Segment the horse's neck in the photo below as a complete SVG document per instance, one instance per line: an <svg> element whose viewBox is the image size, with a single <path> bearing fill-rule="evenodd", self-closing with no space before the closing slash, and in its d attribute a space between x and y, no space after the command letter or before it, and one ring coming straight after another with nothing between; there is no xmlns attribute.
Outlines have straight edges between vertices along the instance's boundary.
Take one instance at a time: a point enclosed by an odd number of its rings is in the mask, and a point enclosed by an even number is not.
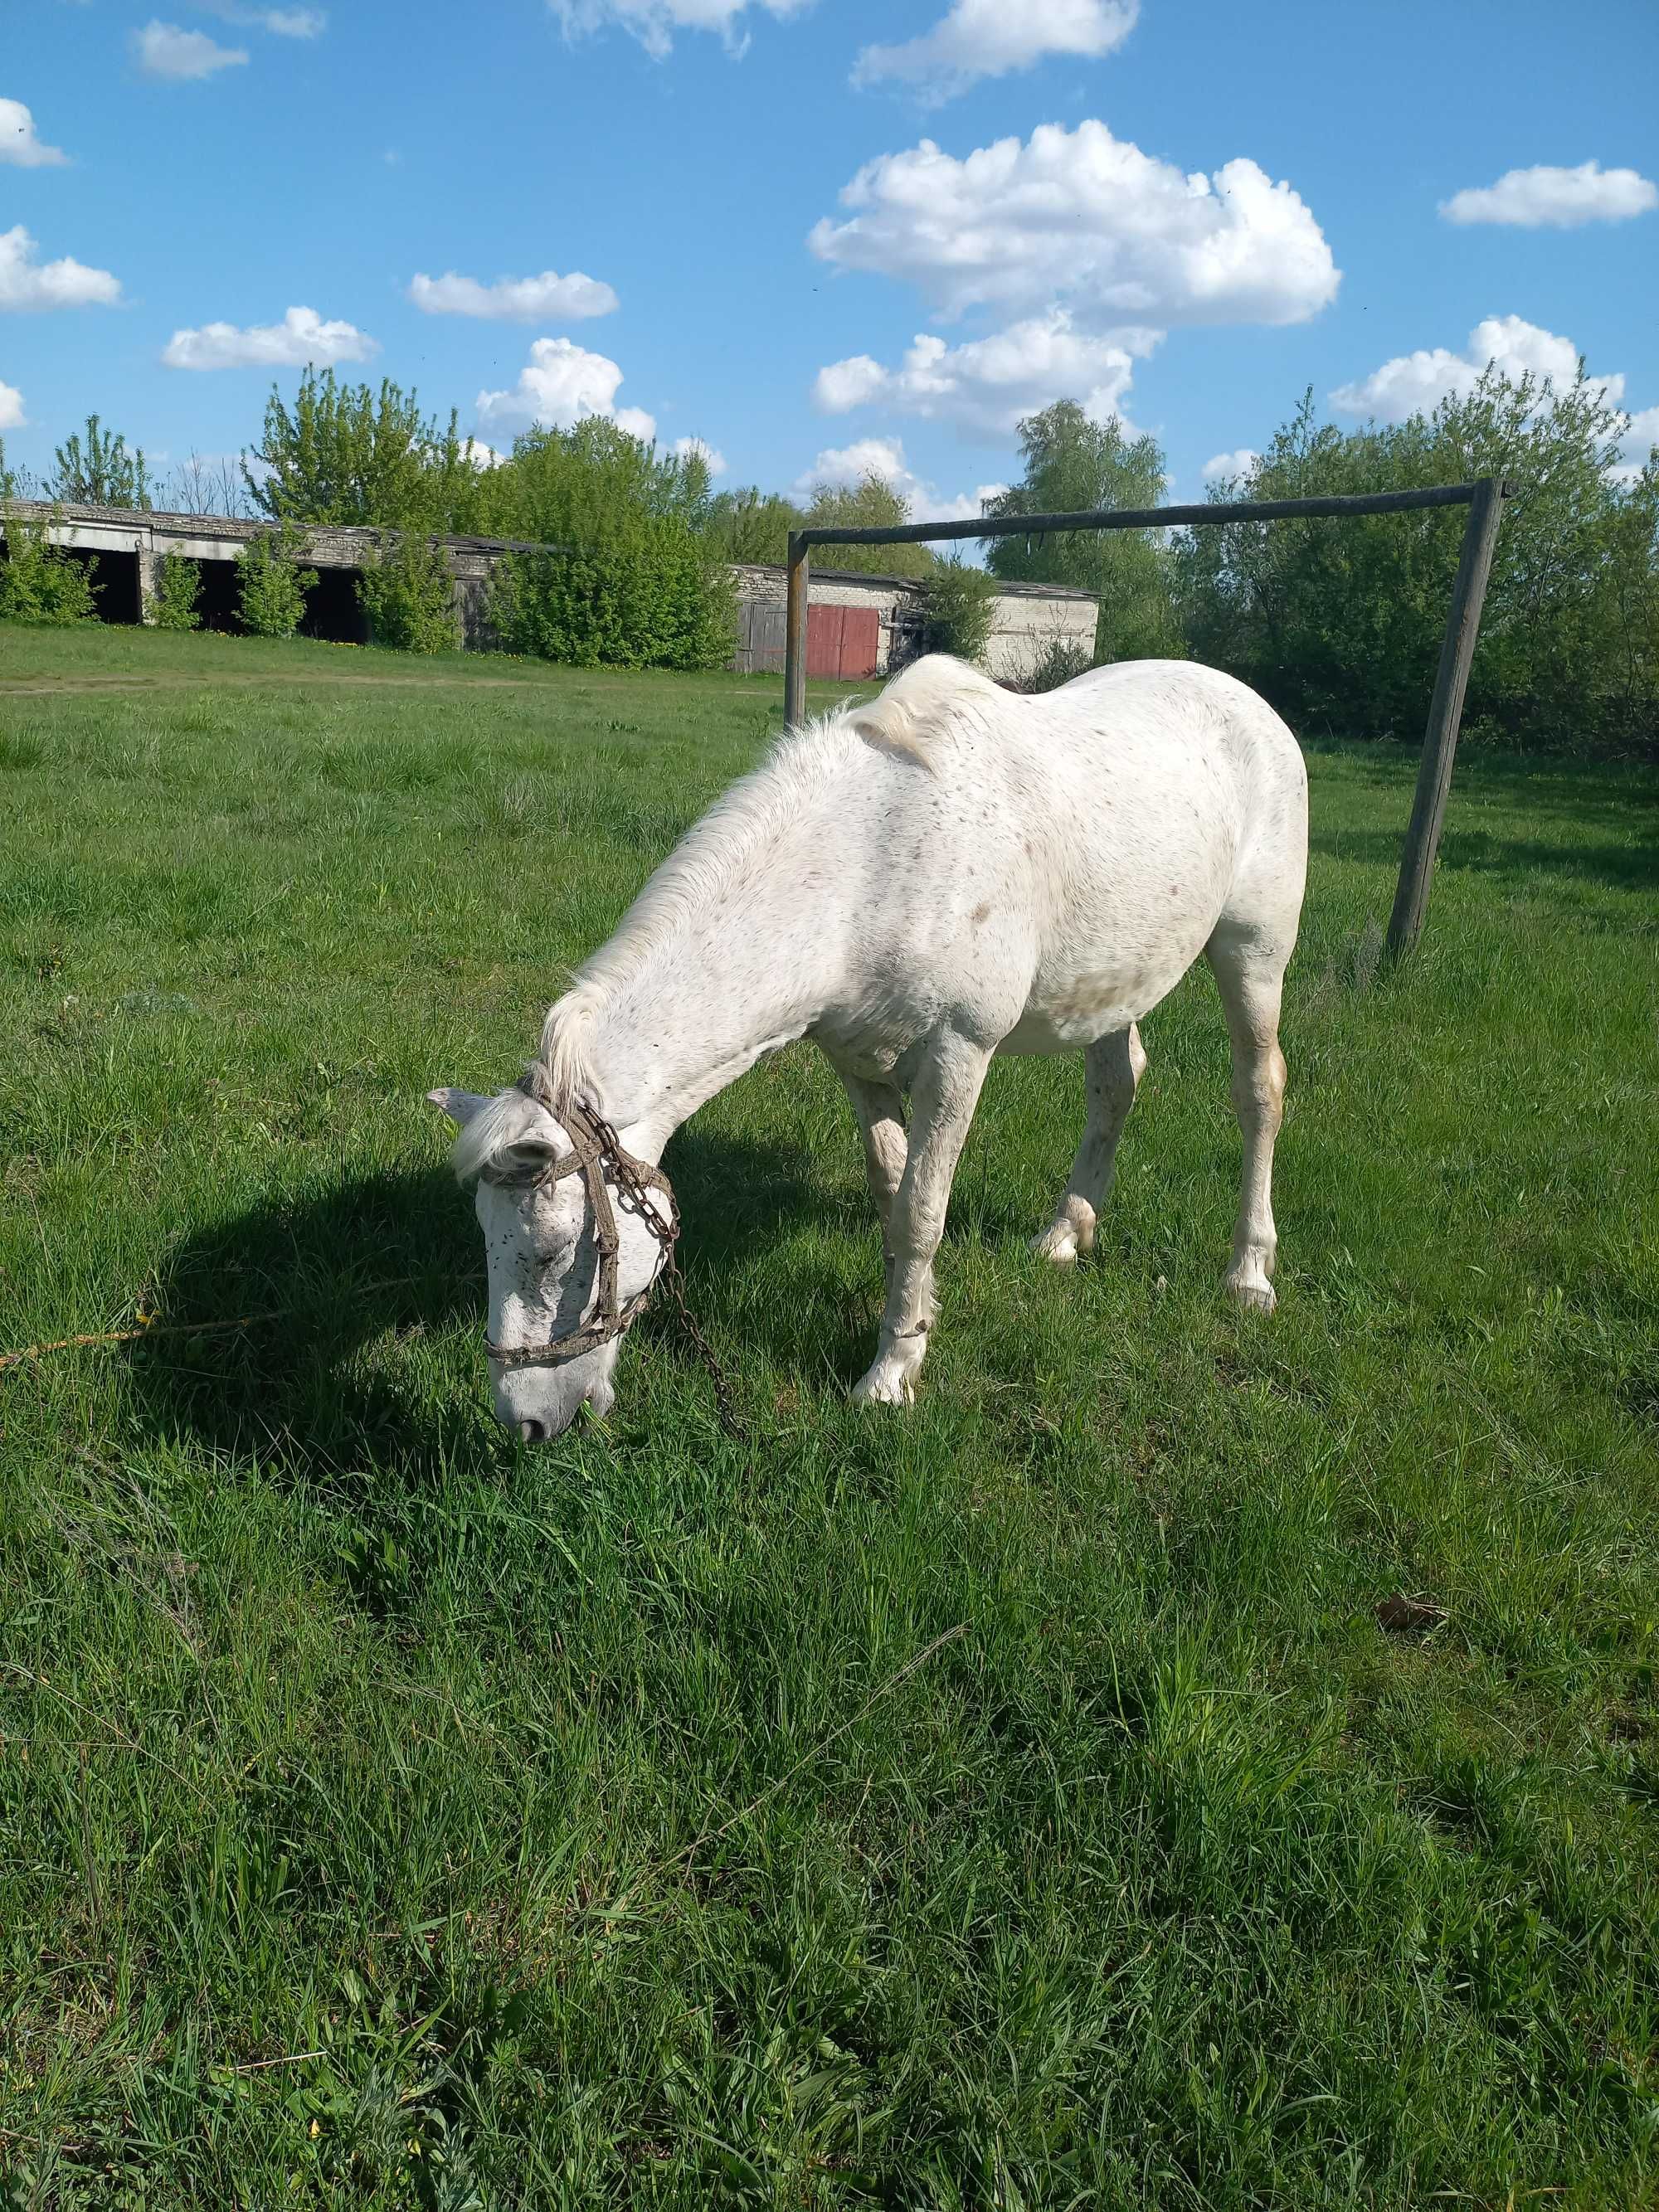
<svg viewBox="0 0 1659 2212"><path fill-rule="evenodd" d="M801 1036L821 1011L828 994L828 933L808 896L786 902L775 895L734 899L716 915L690 919L653 948L626 981L611 988L596 1020L592 1060L609 1112L641 1155L654 1160L680 1122L753 1066L766 1052Z"/></svg>

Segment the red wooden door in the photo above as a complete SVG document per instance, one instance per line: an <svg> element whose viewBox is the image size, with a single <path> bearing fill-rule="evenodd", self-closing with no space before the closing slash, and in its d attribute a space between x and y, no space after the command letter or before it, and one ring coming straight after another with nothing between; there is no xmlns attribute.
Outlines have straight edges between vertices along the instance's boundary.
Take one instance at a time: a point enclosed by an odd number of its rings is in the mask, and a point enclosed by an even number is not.
<svg viewBox="0 0 1659 2212"><path fill-rule="evenodd" d="M807 674L811 678L831 679L865 678L876 674L879 652L879 612L878 609L831 605L811 605L808 611Z"/></svg>

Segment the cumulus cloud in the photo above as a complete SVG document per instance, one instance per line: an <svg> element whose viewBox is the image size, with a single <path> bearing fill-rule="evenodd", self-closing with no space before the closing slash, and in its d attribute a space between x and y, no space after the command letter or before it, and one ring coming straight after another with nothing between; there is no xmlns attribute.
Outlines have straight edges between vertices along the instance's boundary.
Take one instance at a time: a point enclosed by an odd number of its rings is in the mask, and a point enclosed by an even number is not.
<svg viewBox="0 0 1659 2212"><path fill-rule="evenodd" d="M977 306L1024 314L1059 304L1074 307L1094 325L1303 321L1334 299L1340 277L1317 221L1287 182L1274 183L1254 161L1235 158L1212 173L1188 173L1115 137L1103 122L1089 119L1070 131L1059 125L1039 125L1027 143L1011 137L957 160L930 140L866 164L840 194L846 220L821 219L809 236L811 251L835 267L908 280L946 318Z"/></svg>
<svg viewBox="0 0 1659 2212"><path fill-rule="evenodd" d="M1139 0L954 0L946 15L927 33L899 45L867 46L858 56L853 81L864 87L890 79L914 86L930 104L954 97L981 79L1027 69L1048 55L1098 58L1112 52L1127 38L1138 18Z"/></svg>
<svg viewBox="0 0 1659 2212"><path fill-rule="evenodd" d="M717 478L727 472L728 465L724 454L698 436L683 436L674 441L673 453L683 460L696 457L702 459L711 478Z"/></svg>
<svg viewBox="0 0 1659 2212"><path fill-rule="evenodd" d="M1079 331L1067 310L1056 308L981 339L951 347L935 334L918 334L896 368L888 368L867 355L854 356L821 368L814 384L814 403L826 413L842 413L866 405L951 422L967 434L1000 438L1012 432L1020 420L1060 397L1075 397L1097 421L1122 414L1136 360L1152 353L1162 334L1131 327L1099 338Z"/></svg>
<svg viewBox="0 0 1659 2212"><path fill-rule="evenodd" d="M47 309L117 303L120 296L120 283L110 272L89 267L67 257L46 264L36 260L36 241L21 224L0 234L0 311Z"/></svg>
<svg viewBox="0 0 1659 2212"><path fill-rule="evenodd" d="M155 80L176 82L207 79L226 68L246 64L249 58L246 49L222 47L209 34L155 20L131 33L130 48L140 72Z"/></svg>
<svg viewBox="0 0 1659 2212"><path fill-rule="evenodd" d="M1484 319L1470 334L1468 348L1461 353L1443 347L1419 349L1385 362L1368 377L1338 387L1330 395L1333 404L1344 412L1391 422L1402 422L1414 413L1430 410L1447 396L1467 396L1488 365L1495 364L1502 374L1515 380L1528 373L1562 387L1571 384L1577 370L1578 350L1572 341L1512 315ZM1596 380L1613 404L1618 404L1625 386L1622 374Z"/></svg>
<svg viewBox="0 0 1659 2212"><path fill-rule="evenodd" d="M616 407L616 395L624 374L615 362L563 338L540 338L532 345L530 359L512 390L480 392L477 404L480 421L488 424L536 424L568 428L586 416L604 416L633 436L649 441L655 436L655 419L641 409Z"/></svg>
<svg viewBox="0 0 1659 2212"><path fill-rule="evenodd" d="M9 98L0 98L0 163L26 167L66 165L68 157L59 148L43 143L36 134L36 127L29 107L21 102Z"/></svg>
<svg viewBox="0 0 1659 2212"><path fill-rule="evenodd" d="M1248 477L1258 463L1260 456L1254 449L1241 447L1231 451L1217 453L1204 463L1200 471L1201 480L1206 483L1233 480Z"/></svg>
<svg viewBox="0 0 1659 2212"><path fill-rule="evenodd" d="M25 426L27 420L21 392L15 387L0 380L0 431L15 429Z"/></svg>
<svg viewBox="0 0 1659 2212"><path fill-rule="evenodd" d="M377 342L346 320L324 320L313 307L291 306L277 325L241 328L222 321L174 331L161 358L168 368L191 370L213 370L246 367L331 366L368 360L379 349Z"/></svg>
<svg viewBox="0 0 1659 2212"><path fill-rule="evenodd" d="M803 11L813 0L548 0L568 40L613 26L622 27L635 37L653 58L665 58L672 50L674 33L681 28L720 32L730 52L740 54L748 43L741 23L752 4L779 18Z"/></svg>
<svg viewBox="0 0 1659 2212"><path fill-rule="evenodd" d="M498 466L509 458L507 454L474 436L462 441L461 448L462 458L480 471Z"/></svg>
<svg viewBox="0 0 1659 2212"><path fill-rule="evenodd" d="M1589 161L1574 168L1544 165L1509 171L1490 186L1463 189L1440 205L1439 213L1456 224L1495 224L1530 228L1576 228L1589 222L1621 221L1650 210L1659 204L1659 186L1628 167L1603 171L1598 161Z"/></svg>
<svg viewBox="0 0 1659 2212"><path fill-rule="evenodd" d="M982 513L984 501L1007 490L1005 483L981 484L974 493L946 496L910 469L900 439L872 437L837 448L824 448L790 488L796 499L809 501L821 485L854 488L872 477L889 485L904 499L914 519L920 520L976 520Z"/></svg>
<svg viewBox="0 0 1659 2212"><path fill-rule="evenodd" d="M423 312L434 314L456 314L483 319L529 320L571 320L601 316L616 311L620 302L611 285L575 270L564 276L548 270L538 276L519 278L502 277L489 284L451 271L438 278L417 272L408 289L408 298Z"/></svg>

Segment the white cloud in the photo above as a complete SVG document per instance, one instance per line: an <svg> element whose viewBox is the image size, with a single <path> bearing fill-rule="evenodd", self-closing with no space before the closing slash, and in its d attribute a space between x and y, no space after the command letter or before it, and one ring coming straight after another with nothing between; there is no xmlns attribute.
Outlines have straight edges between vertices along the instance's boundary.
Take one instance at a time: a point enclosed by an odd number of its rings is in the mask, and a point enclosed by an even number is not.
<svg viewBox="0 0 1659 2212"><path fill-rule="evenodd" d="M1490 186L1462 190L1440 206L1439 213L1455 224L1496 224L1531 228L1576 228L1592 222L1624 220L1652 210L1659 202L1659 186L1630 167L1603 171L1597 161L1589 161L1572 168L1544 165L1508 172Z"/></svg>
<svg viewBox="0 0 1659 2212"><path fill-rule="evenodd" d="M246 64L249 58L246 49L221 47L209 34L153 20L131 34L129 45L134 58L142 73L156 80L179 82L205 79L228 67Z"/></svg>
<svg viewBox="0 0 1659 2212"><path fill-rule="evenodd" d="M548 0L568 40L591 33L614 24L629 31L654 58L663 59L672 50L674 32L684 28L719 32L731 52L740 54L748 42L738 24L751 5L762 6L774 16L781 17L799 12L813 0Z"/></svg>
<svg viewBox="0 0 1659 2212"><path fill-rule="evenodd" d="M724 454L698 436L684 436L675 441L672 450L678 458L684 459L696 456L702 459L711 479L727 473L728 465Z"/></svg>
<svg viewBox="0 0 1659 2212"><path fill-rule="evenodd" d="M1028 142L1009 137L956 160L930 141L866 164L840 194L848 220L821 219L809 237L813 252L839 268L907 279L945 317L979 305L1020 313L1069 304L1097 328L1121 323L1298 322L1316 313L1334 297L1340 277L1317 221L1288 183L1274 184L1253 160L1233 159L1212 174L1188 173L1113 137L1104 123L1091 119L1069 131L1060 125L1039 125Z"/></svg>
<svg viewBox="0 0 1659 2212"><path fill-rule="evenodd" d="M305 40L319 38L326 28L327 16L322 9L308 6L289 7L265 7L248 3L248 0L193 0L193 4L240 27L262 30L276 36Z"/></svg>
<svg viewBox="0 0 1659 2212"><path fill-rule="evenodd" d="M1343 412L1396 423L1433 407L1449 395L1467 396L1489 363L1514 380L1528 373L1561 387L1571 385L1577 371L1578 350L1573 342L1512 315L1484 319L1470 334L1468 349L1461 353L1442 347L1423 349L1387 362L1366 378L1339 387L1330 394L1332 404ZM1622 374L1595 380L1614 405L1619 403L1625 386Z"/></svg>
<svg viewBox="0 0 1659 2212"><path fill-rule="evenodd" d="M22 102L9 98L0 98L0 163L27 167L66 165L69 157L60 149L39 139L30 109Z"/></svg>
<svg viewBox="0 0 1659 2212"><path fill-rule="evenodd" d="M0 234L0 310L40 310L93 305L113 305L119 300L120 283L109 272L92 268L67 257L45 264L35 260L36 241L21 224Z"/></svg>
<svg viewBox="0 0 1659 2212"><path fill-rule="evenodd" d="M479 419L488 424L536 423L568 428L586 416L603 416L632 435L647 441L655 437L655 422L649 414L634 408L617 409L614 401L624 372L612 360L562 338L540 338L532 345L530 360L511 391L480 392L477 403Z"/></svg>
<svg viewBox="0 0 1659 2212"><path fill-rule="evenodd" d="M484 319L529 320L574 320L614 313L620 302L611 286L576 270L564 276L549 270L534 277L501 278L489 285L452 271L436 278L417 272L408 289L408 298L424 313L457 314Z"/></svg>
<svg viewBox="0 0 1659 2212"><path fill-rule="evenodd" d="M461 441L462 458L481 471L498 466L508 459L509 455L475 437L471 437Z"/></svg>
<svg viewBox="0 0 1659 2212"><path fill-rule="evenodd" d="M212 370L246 367L295 367L365 361L379 349L377 342L345 320L325 320L309 307L290 307L278 325L240 328L222 321L174 331L161 358L168 368L192 370Z"/></svg>
<svg viewBox="0 0 1659 2212"><path fill-rule="evenodd" d="M956 0L931 31L898 46L868 46L859 54L853 81L865 87L887 78L915 85L930 104L951 98L982 78L1027 69L1048 54L1099 59L1113 51L1127 38L1139 17L1138 0Z"/></svg>
<svg viewBox="0 0 1659 2212"><path fill-rule="evenodd" d="M0 380L0 431L15 429L25 426L27 421L22 395L17 388Z"/></svg>
<svg viewBox="0 0 1659 2212"><path fill-rule="evenodd" d="M1258 463L1260 456L1254 449L1242 447L1215 454L1203 464L1200 472L1201 481L1209 483L1249 477Z"/></svg>
<svg viewBox="0 0 1659 2212"><path fill-rule="evenodd" d="M918 334L897 368L889 368L868 356L854 356L820 369L814 387L814 403L826 413L843 413L863 405L879 404L892 411L950 421L966 434L1001 439L1012 432L1021 419L1060 398L1075 398L1097 421L1121 414L1137 359L1147 356L1158 342L1160 332L1130 328L1098 338L1078 331L1068 311L1057 307L996 333L951 349L937 335Z"/></svg>
<svg viewBox="0 0 1659 2212"><path fill-rule="evenodd" d="M994 483L980 486L973 494L946 496L909 469L900 439L872 437L858 441L844 447L823 449L811 466L798 477L790 490L798 500L810 500L820 485L855 487L872 477L889 485L904 499L913 519L919 520L948 520L977 519L982 512L984 501L1005 492L1007 485Z"/></svg>

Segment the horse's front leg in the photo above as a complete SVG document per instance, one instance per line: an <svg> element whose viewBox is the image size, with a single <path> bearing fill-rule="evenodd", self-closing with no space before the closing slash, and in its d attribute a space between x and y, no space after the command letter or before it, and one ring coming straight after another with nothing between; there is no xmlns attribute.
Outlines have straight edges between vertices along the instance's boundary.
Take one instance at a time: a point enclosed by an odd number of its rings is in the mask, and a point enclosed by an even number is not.
<svg viewBox="0 0 1659 2212"><path fill-rule="evenodd" d="M863 1079L841 1067L840 1073L863 1139L869 1185L881 1224L886 1285L891 1291L894 1260L890 1235L892 1211L906 1165L908 1149L902 1099L897 1089L890 1084Z"/></svg>
<svg viewBox="0 0 1659 2212"><path fill-rule="evenodd" d="M905 1165L891 1208L888 1235L891 1260L887 1300L876 1359L853 1393L861 1403L911 1403L933 1315L933 1266L942 1236L955 1169L974 1114L990 1057L988 1051L953 1033L934 1042L911 1087L911 1120Z"/></svg>

